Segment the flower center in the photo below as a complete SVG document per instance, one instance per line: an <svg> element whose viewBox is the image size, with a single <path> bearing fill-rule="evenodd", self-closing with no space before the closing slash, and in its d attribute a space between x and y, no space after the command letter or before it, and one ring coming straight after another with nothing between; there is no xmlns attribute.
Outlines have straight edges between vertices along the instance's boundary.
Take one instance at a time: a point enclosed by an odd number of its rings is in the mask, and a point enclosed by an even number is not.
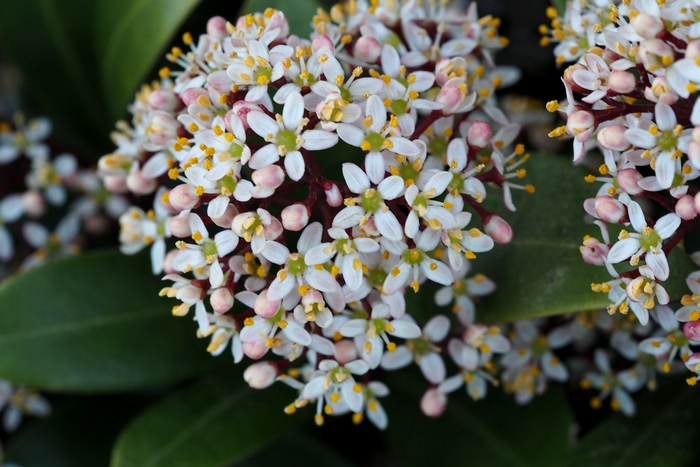
<svg viewBox="0 0 700 467"><path fill-rule="evenodd" d="M367 276L368 281L373 287L377 288L382 287L388 275L388 273L382 269L378 269L370 270Z"/></svg>
<svg viewBox="0 0 700 467"><path fill-rule="evenodd" d="M464 188L464 180L461 175L462 174L456 173L454 173L452 179L448 185L448 188L451 192L452 190L456 190L461 193Z"/></svg>
<svg viewBox="0 0 700 467"><path fill-rule="evenodd" d="M232 157L236 159L240 159L242 155L243 150L243 146L240 145L236 143L232 143L230 147L229 151Z"/></svg>
<svg viewBox="0 0 700 467"><path fill-rule="evenodd" d="M413 339L410 339L407 344L407 348L408 346L414 354L420 356L425 355L433 351L431 343L427 339L423 338L417 338Z"/></svg>
<svg viewBox="0 0 700 467"><path fill-rule="evenodd" d="M372 189L368 189L362 194L360 203L364 210L369 213L373 213L377 211L380 207L382 203L382 198L376 190Z"/></svg>
<svg viewBox="0 0 700 467"><path fill-rule="evenodd" d="M229 196L234 193L237 185L237 181L233 177L229 176L225 176L217 182L218 186L222 195Z"/></svg>
<svg viewBox="0 0 700 467"><path fill-rule="evenodd" d="M370 151L379 151L383 148L384 138L383 136L377 133L372 133L367 136L366 141L369 143Z"/></svg>
<svg viewBox="0 0 700 467"><path fill-rule="evenodd" d="M658 136L657 141L660 148L665 151L670 151L674 149L677 144L677 136L670 130L666 130L668 131L664 131Z"/></svg>
<svg viewBox="0 0 700 467"><path fill-rule="evenodd" d="M440 156L446 153L448 145L447 139L443 137L435 137L429 140L428 147L428 151L432 154Z"/></svg>
<svg viewBox="0 0 700 467"><path fill-rule="evenodd" d="M261 67L256 71L254 76L255 80L258 84L266 84L270 81L272 73L271 68L267 67Z"/></svg>
<svg viewBox="0 0 700 467"><path fill-rule="evenodd" d="M408 102L404 100L396 100L392 102L391 107L395 115L402 115L406 113L407 105L408 107Z"/></svg>
<svg viewBox="0 0 700 467"><path fill-rule="evenodd" d="M422 250L418 249L410 249L403 252L402 256L405 262L411 265L416 265L422 262L424 258L425 254Z"/></svg>
<svg viewBox="0 0 700 467"><path fill-rule="evenodd" d="M277 146L285 148L286 152L293 151L297 149L297 137L296 133L292 130L285 129L279 132L277 136Z"/></svg>
<svg viewBox="0 0 700 467"><path fill-rule="evenodd" d="M290 254L286 265L288 270L290 274L294 275L298 275L303 273L306 269L306 265L303 256L297 253Z"/></svg>
<svg viewBox="0 0 700 467"><path fill-rule="evenodd" d="M640 238L640 244L645 250L649 251L651 248L656 247L660 244L661 238L659 234L655 230L648 227L645 227Z"/></svg>

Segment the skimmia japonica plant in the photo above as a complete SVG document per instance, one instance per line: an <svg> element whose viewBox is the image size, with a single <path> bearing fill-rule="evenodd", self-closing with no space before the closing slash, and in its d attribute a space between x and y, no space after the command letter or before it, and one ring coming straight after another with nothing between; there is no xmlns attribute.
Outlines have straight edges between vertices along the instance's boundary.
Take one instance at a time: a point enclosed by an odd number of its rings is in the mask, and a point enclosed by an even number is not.
<svg viewBox="0 0 700 467"><path fill-rule="evenodd" d="M426 415L437 416L444 410L447 394L466 383L473 399L485 397L487 382L497 382L492 358L511 349L500 328L477 323L471 297L492 293L497 285L470 267L470 259L512 239L513 231L500 215L480 206L486 196L501 196L506 209L515 210L510 190L535 191L533 186L520 183L528 155L516 141L521 126L509 122L495 98L495 90L516 76L513 70L495 67L493 54L508 43L497 31L498 20L478 17L474 3L465 12L434 3L371 3L351 1L317 13L309 38L291 35L284 13L271 9L230 21L214 16L201 35L184 34L184 48L174 47L167 56L173 65L160 70L161 80L143 87L131 107L132 122L113 134L116 150L100 160L99 167L109 190L144 195L155 193L152 210L131 207L120 219L122 251L129 254L150 246L153 271L169 283L160 293L177 301L171 313L196 319L198 337L211 339L207 350L215 356L229 348L236 363L248 361L244 379L257 389L280 381L292 387L286 413L312 403L319 426L327 414L353 413L353 420L360 422L364 414L381 429L388 420L378 400L390 391L373 370L394 370L416 362L428 382L421 406ZM406 305L406 294L434 294L435 305L452 307L454 315L437 314L420 326ZM461 370L456 376L447 378L444 357L452 358ZM440 285L437 292L424 283Z"/></svg>

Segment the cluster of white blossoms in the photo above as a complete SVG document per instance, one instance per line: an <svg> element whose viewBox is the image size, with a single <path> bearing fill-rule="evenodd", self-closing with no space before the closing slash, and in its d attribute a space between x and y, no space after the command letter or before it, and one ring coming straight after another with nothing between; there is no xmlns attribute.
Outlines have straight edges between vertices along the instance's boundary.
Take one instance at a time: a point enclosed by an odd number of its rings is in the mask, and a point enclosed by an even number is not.
<svg viewBox="0 0 700 467"><path fill-rule="evenodd" d="M700 270L685 278L690 292L682 297L670 297L663 284L675 273L669 265L669 254L700 221L700 198L697 186L691 183L700 173L700 106L697 99L700 80L700 6L693 2L666 2L651 0L626 0L621 2L573 0L569 2L562 18L553 7L546 12L552 24L541 26L544 45L557 41L554 51L557 63L575 62L563 71L566 101L547 103L548 110L562 112L567 124L552 131L549 136L573 136L574 162L602 156L599 175L589 175L585 181L600 184L596 196L585 201L584 208L600 229L600 239L587 236L580 249L585 262L607 268L611 280L592 284L593 291L607 294L611 303L607 309L609 317L599 313L590 317L599 328L609 332L611 346L616 352L616 371L612 370L607 354L600 348L592 352L597 370L583 378L582 386L600 388L602 396L613 395L613 407L632 413L634 405L625 391L634 391L645 384L654 388L655 374L689 370L695 374L686 381L694 386L700 374L700 353L693 353L692 347L700 344ZM592 406L600 406L601 396L592 400Z"/></svg>
<svg viewBox="0 0 700 467"><path fill-rule="evenodd" d="M74 254L79 251L82 233L97 235L105 233L110 227L109 218L116 220L128 207L128 200L120 195L115 195L106 190L96 171L92 169L82 168L74 155L67 153L54 154L46 141L52 130L51 120L42 117L26 121L22 113L17 113L10 121L0 120L0 170L2 174L0 181L0 280L9 275L38 265L50 260ZM47 225L48 219L60 218L53 226Z"/></svg>
<svg viewBox="0 0 700 467"><path fill-rule="evenodd" d="M473 257L512 240L512 229L502 217L479 204L488 196L501 196L505 207L514 211L511 190L535 191L532 186L518 183L527 173L522 166L528 157L517 140L521 125L510 123L498 106L494 91L516 79L517 71L494 66L493 54L508 42L497 34L498 18L478 17L474 3L464 13L437 2L351 1L317 12L309 39L291 35L284 13L272 9L244 16L232 23L219 16L209 19L205 35L183 35L184 48L173 47L167 56L174 66L160 70L160 80L142 88L130 109L132 123L120 122L113 138L117 149L99 160L99 169L110 192L155 195L151 211L131 206L121 218L120 244L127 255L150 247L153 271L169 283L160 294L177 300L172 315L192 317L197 323L197 336L209 340L208 351L217 356L229 347L235 361L267 359L248 365L243 377L254 388L264 388L280 380L296 390L286 413L311 403L316 406L315 422L323 424L324 415L350 413L358 424L365 416L381 429L388 423L378 399L390 391L373 377L376 369L394 370L416 361L430 384L421 406L429 416L444 411L446 394L466 383L475 400L485 395L487 382L497 383L498 366L491 360L512 347L500 328L475 324L473 297L493 292L496 284L481 274L468 277ZM451 316L436 314L422 326L406 304L406 294L417 294L455 313ZM449 354L460 372L449 378L443 358Z"/></svg>

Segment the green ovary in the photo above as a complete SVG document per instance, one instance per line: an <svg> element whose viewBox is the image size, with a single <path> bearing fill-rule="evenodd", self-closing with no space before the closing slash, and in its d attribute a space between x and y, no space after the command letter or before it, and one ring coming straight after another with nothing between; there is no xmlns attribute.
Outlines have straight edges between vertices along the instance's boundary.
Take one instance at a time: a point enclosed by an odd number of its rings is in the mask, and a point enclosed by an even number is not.
<svg viewBox="0 0 700 467"><path fill-rule="evenodd" d="M203 244L202 252L205 258L210 256L214 256L214 257L218 256L218 251L215 242L211 241L208 241Z"/></svg>
<svg viewBox="0 0 700 467"><path fill-rule="evenodd" d="M372 133L367 136L366 141L369 143L371 151L380 151L383 147L384 137L376 133Z"/></svg>
<svg viewBox="0 0 700 467"><path fill-rule="evenodd" d="M661 241L661 237L656 231L652 229L648 229L648 232L645 231L640 238L640 244L644 249L648 251L653 247L657 247Z"/></svg>
<svg viewBox="0 0 700 467"><path fill-rule="evenodd" d="M298 275L303 273L306 269L306 265L303 256L297 253L291 254L287 263L287 270L290 274L294 275Z"/></svg>
<svg viewBox="0 0 700 467"><path fill-rule="evenodd" d="M676 147L677 143L677 137L672 131L668 130L669 131L664 131L657 137L657 142L660 148L665 151L671 151Z"/></svg>
<svg viewBox="0 0 700 467"><path fill-rule="evenodd" d="M229 176L225 176L217 182L217 184L220 190L222 189L226 191L230 194L234 193L237 185L237 181L233 177Z"/></svg>
<svg viewBox="0 0 700 467"><path fill-rule="evenodd" d="M382 199L376 190L372 189L368 189L361 197L360 203L362 207L366 212L370 213L374 213L381 207L382 203Z"/></svg>
<svg viewBox="0 0 700 467"><path fill-rule="evenodd" d="M297 136L295 132L291 130L283 130L278 133L277 138L277 147L284 147L287 152L293 151L297 149Z"/></svg>

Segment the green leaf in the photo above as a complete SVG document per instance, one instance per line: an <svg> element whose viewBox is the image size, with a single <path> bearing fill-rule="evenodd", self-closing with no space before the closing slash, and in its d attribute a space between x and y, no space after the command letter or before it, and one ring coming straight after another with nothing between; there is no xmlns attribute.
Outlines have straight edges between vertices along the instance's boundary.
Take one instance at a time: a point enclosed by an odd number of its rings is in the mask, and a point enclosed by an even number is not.
<svg viewBox="0 0 700 467"><path fill-rule="evenodd" d="M295 34L303 38L308 38L312 31L312 20L321 4L318 0L306 0L293 2L282 0L245 0L239 14L242 15L259 12L263 13L268 7L282 11L285 15L288 21L290 29L290 34Z"/></svg>
<svg viewBox="0 0 700 467"><path fill-rule="evenodd" d="M142 83L147 79L147 74L165 51L175 32L193 10L200 0L101 0L97 2L96 27L96 42L98 53L102 89L106 96L112 121L124 117L127 104L133 100L134 94Z"/></svg>
<svg viewBox="0 0 700 467"><path fill-rule="evenodd" d="M408 467L438 464L443 465L473 465L518 467L523 466L555 466L564 464L570 450L570 434L573 424L573 419L560 387L552 387L542 396L535 397L531 403L519 407L512 398L502 393L499 388L489 388L489 393L485 399L477 402L471 400L463 389L450 395L446 411L440 418L428 418L419 409L420 388L426 384L417 378L392 375L392 379L407 378L402 384L390 384L393 393L381 402L386 408L389 420L386 436L396 455Z"/></svg>
<svg viewBox="0 0 700 467"><path fill-rule="evenodd" d="M563 17L565 13L567 6L567 0L552 0L552 5L556 8L559 15Z"/></svg>
<svg viewBox="0 0 700 467"><path fill-rule="evenodd" d="M150 263L146 255L128 256L112 249L88 253L50 263L7 280L0 285L0 355L0 377L46 390L79 391L109 391L139 388L176 381L223 364L232 364L228 358L213 358L205 351L207 343L195 337L196 327L190 316L183 319L171 317L169 300L157 296L162 285L157 277L151 275Z"/></svg>
<svg viewBox="0 0 700 467"><path fill-rule="evenodd" d="M118 439L113 452L111 467L137 466L148 467L164 466L173 467L195 466L200 467L228 465L244 459L278 437L297 428L309 418L304 414L286 415L283 411L284 406L295 397L287 388L275 387L262 390L250 389L239 374L212 375L176 393L146 410L125 429Z"/></svg>
<svg viewBox="0 0 700 467"><path fill-rule="evenodd" d="M570 467L597 465L611 467L644 467L648 466L681 467L697 465L700 458L695 444L700 436L700 426L697 422L697 415L700 410L700 399L696 388L680 386L682 381L661 388L655 392L648 392L638 399L637 414L630 418L616 413L584 437L572 452Z"/></svg>
<svg viewBox="0 0 700 467"><path fill-rule="evenodd" d="M97 158L100 151L92 149L108 142L106 131L112 126L104 110L98 87L98 74L91 35L95 12L95 3L81 0L24 0L3 2L0 18L0 42L14 64L18 66L37 110L52 119L55 129L74 150L88 151L88 157ZM27 111L31 105L23 105Z"/></svg>
<svg viewBox="0 0 700 467"><path fill-rule="evenodd" d="M605 308L609 303L606 293L592 293L590 284L612 279L605 268L586 264L582 259L579 248L585 234L601 239L599 227L585 220L583 202L588 197L594 197L598 186L589 184L583 180L588 173L584 168L574 166L568 158L535 153L527 165L527 183L535 184L536 190L531 196L520 191L515 193L516 212L510 213L487 198L487 207L504 213L503 217L513 227L514 239L509 245L496 245L493 250L480 254L474 262L473 271L482 273L496 281L498 289L494 294L483 298L480 304L482 312L479 318L489 323L500 322ZM664 285L673 299L679 299L685 289L684 278L694 269L691 260L677 247L669 258L672 276ZM490 192L490 198L500 200L500 195ZM616 265L619 272L625 265Z"/></svg>
<svg viewBox="0 0 700 467"><path fill-rule="evenodd" d="M142 397L115 397L71 397L57 401L49 417L42 419L32 419L24 421L18 432L11 436L6 453L6 461L27 467L36 466L68 467L108 465L111 451L114 441L119 432L132 416L142 409L149 399Z"/></svg>
<svg viewBox="0 0 700 467"><path fill-rule="evenodd" d="M283 465L287 467L320 467L324 466L331 467L351 467L355 465L344 458L337 452L319 440L303 432L297 432L280 439L246 459L235 464L236 467L253 467L277 465Z"/></svg>

